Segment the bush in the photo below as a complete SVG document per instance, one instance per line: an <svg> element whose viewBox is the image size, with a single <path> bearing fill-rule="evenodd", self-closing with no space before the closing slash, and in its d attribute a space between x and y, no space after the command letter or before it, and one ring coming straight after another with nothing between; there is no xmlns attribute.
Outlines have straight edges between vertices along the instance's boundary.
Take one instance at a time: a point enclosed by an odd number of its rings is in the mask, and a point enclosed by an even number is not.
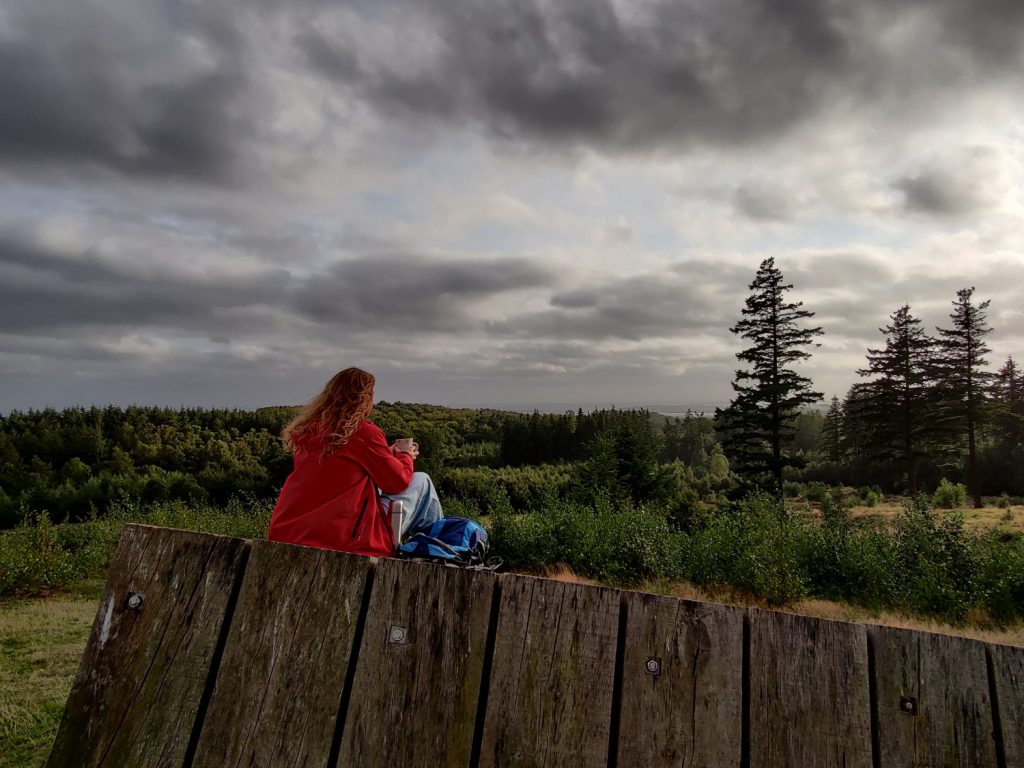
<svg viewBox="0 0 1024 768"><path fill-rule="evenodd" d="M997 508L1009 510L1012 505L1011 500L1007 492L1003 492L996 502L995 505Z"/></svg>
<svg viewBox="0 0 1024 768"><path fill-rule="evenodd" d="M869 490L863 499L865 506L872 508L876 506L879 500L879 494L872 490Z"/></svg>
<svg viewBox="0 0 1024 768"><path fill-rule="evenodd" d="M0 541L0 595L23 595L42 594L69 583L81 575L71 555L61 543L58 530L45 513L39 515L33 520L28 520L14 530L4 532Z"/></svg>
<svg viewBox="0 0 1024 768"><path fill-rule="evenodd" d="M785 498L793 499L802 497L804 493L804 489L801 483L789 480L785 480L783 483L783 494Z"/></svg>
<svg viewBox="0 0 1024 768"><path fill-rule="evenodd" d="M486 513L495 502L500 489L516 511L527 511L539 509L546 505L550 497L565 498L573 486L574 465L541 465L540 466L491 468L477 467L449 469L435 474L433 478L444 505L448 503L449 498L456 498Z"/></svg>
<svg viewBox="0 0 1024 768"><path fill-rule="evenodd" d="M933 496L933 502L936 507L944 509L954 509L961 508L965 505L967 496L965 485L958 483L951 483L947 478L942 478L938 487Z"/></svg>
<svg viewBox="0 0 1024 768"><path fill-rule="evenodd" d="M599 499L593 508L571 500L554 501L541 511L515 515L507 505L493 513L490 534L493 554L503 559L507 567L537 571L551 565L565 564L577 573L614 585L633 585L652 578L672 578L679 559L679 544L683 535L672 530L663 513L643 508L614 504L607 499Z"/></svg>
<svg viewBox="0 0 1024 768"><path fill-rule="evenodd" d="M828 486L824 483L819 481L812 481L807 484L805 492L805 498L810 502L821 503L825 500L829 492Z"/></svg>
<svg viewBox="0 0 1024 768"><path fill-rule="evenodd" d="M790 516L783 505L774 497L757 492L735 506L712 513L705 528L695 533L685 541L684 560L680 567L685 579L701 586L734 586L776 605L788 603L805 595L806 589L798 558L799 540L805 526Z"/></svg>
<svg viewBox="0 0 1024 768"><path fill-rule="evenodd" d="M45 513L27 520L14 530L0 531L0 595L38 595L67 586L80 579L103 576L115 552L124 524L132 522L250 538L262 538L266 535L272 505L268 502L235 497L222 507L207 504L191 505L178 501L141 505L133 501L116 502L108 515L79 523L52 524Z"/></svg>

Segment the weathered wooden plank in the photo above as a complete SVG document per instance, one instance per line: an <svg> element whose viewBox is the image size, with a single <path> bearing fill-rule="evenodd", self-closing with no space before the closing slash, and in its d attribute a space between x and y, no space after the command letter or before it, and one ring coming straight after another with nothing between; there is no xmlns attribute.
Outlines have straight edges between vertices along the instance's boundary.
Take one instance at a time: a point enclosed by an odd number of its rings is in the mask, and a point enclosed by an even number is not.
<svg viewBox="0 0 1024 768"><path fill-rule="evenodd" d="M778 766L870 768L872 760L870 702L866 632L864 626L798 616L787 613L749 609L750 624L750 767L772 768Z"/></svg>
<svg viewBox="0 0 1024 768"><path fill-rule="evenodd" d="M995 744L984 643L963 638L885 627L871 627L868 631L873 645L878 719L879 764L884 768L890 766L987 768L996 766Z"/></svg>
<svg viewBox="0 0 1024 768"><path fill-rule="evenodd" d="M613 590L521 576L503 576L502 595L479 763L482 768L508 765L550 768L560 766L603 766L607 764L619 611L619 593Z"/></svg>
<svg viewBox="0 0 1024 768"><path fill-rule="evenodd" d="M740 765L742 732L743 609L637 593L625 593L627 616L622 677L618 764L625 766L701 766L705 768L722 768Z"/></svg>
<svg viewBox="0 0 1024 768"><path fill-rule="evenodd" d="M230 766L326 765L367 576L373 560L366 557L266 541L254 542L194 760L195 768L220 768Z"/></svg>
<svg viewBox="0 0 1024 768"><path fill-rule="evenodd" d="M993 679L998 706L1006 768L1024 768L1024 648L1002 645L989 645L989 651L991 655Z"/></svg>
<svg viewBox="0 0 1024 768"><path fill-rule="evenodd" d="M378 563L342 737L338 766L468 766L471 751L495 579L493 574L388 559Z"/></svg>
<svg viewBox="0 0 1024 768"><path fill-rule="evenodd" d="M89 640L47 765L57 768L68 766L181 766L184 757L229 600L249 543L237 539L129 524L125 528Z"/></svg>

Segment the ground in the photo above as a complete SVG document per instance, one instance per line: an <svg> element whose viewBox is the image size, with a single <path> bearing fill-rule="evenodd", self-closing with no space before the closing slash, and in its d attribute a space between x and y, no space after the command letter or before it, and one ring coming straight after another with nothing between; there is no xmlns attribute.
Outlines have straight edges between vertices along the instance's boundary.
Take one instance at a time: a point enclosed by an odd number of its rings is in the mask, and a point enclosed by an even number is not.
<svg viewBox="0 0 1024 768"><path fill-rule="evenodd" d="M992 506L988 506L978 509L971 507L966 507L955 510L937 510L942 514L951 514L955 512L964 515L965 527L969 530L978 530L1002 525L1013 531L1024 533L1024 506L1017 505L1008 509ZM852 509L851 513L854 517L869 516L878 516L890 520L903 510L902 504L888 504L879 504L874 507L857 506Z"/></svg>
<svg viewBox="0 0 1024 768"><path fill-rule="evenodd" d="M68 593L36 599L9 599L0 601L0 768L30 768L44 764L59 723L60 717L89 634L98 602L100 584L86 583Z"/></svg>

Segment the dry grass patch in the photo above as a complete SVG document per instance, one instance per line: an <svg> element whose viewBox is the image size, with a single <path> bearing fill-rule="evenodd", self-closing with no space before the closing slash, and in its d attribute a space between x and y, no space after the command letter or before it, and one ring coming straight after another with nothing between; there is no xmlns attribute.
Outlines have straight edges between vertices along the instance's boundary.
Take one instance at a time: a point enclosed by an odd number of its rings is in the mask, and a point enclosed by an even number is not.
<svg viewBox="0 0 1024 768"><path fill-rule="evenodd" d="M539 575L545 578L567 583L590 585L591 586L601 586L600 582L577 574L568 566L564 564L557 564L557 565L549 567L542 571Z"/></svg>
<svg viewBox="0 0 1024 768"><path fill-rule="evenodd" d="M816 618L893 627L971 638L993 643L1024 646L1024 623L1010 628L999 628L992 625L989 617L983 615L969 616L969 624L957 626L930 619L889 611L875 611L821 599L809 599L800 601L780 609L739 590L728 588L706 589L684 582L651 581L643 585L641 591L656 593L684 599L730 605L738 607L753 607L787 612Z"/></svg>
<svg viewBox="0 0 1024 768"><path fill-rule="evenodd" d="M968 507L952 510L939 509L933 510L942 517L956 513L964 516L965 528L969 530L980 531L992 529L1000 525L1011 531L1024 533L1024 506L1017 505L1007 509L989 506L978 509ZM879 504L873 507L858 506L851 508L851 516L855 518L872 517L880 518L891 523L904 509L903 504Z"/></svg>
<svg viewBox="0 0 1024 768"><path fill-rule="evenodd" d="M96 610L97 598L91 594L72 594L32 600L0 600L0 753L3 765L18 768L43 765L50 749L76 671L88 637Z"/></svg>

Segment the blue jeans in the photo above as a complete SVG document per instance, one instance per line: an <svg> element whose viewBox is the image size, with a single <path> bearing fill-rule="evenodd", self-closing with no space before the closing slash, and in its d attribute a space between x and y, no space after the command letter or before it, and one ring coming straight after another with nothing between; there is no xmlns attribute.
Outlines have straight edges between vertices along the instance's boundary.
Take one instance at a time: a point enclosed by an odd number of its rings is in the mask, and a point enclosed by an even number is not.
<svg viewBox="0 0 1024 768"><path fill-rule="evenodd" d="M404 504L404 517L402 523L402 538L423 529L429 528L433 523L444 517L439 499L430 477L424 472L414 472L411 482L405 490L398 494L382 494L381 498L386 510L390 511L390 501L401 500Z"/></svg>

